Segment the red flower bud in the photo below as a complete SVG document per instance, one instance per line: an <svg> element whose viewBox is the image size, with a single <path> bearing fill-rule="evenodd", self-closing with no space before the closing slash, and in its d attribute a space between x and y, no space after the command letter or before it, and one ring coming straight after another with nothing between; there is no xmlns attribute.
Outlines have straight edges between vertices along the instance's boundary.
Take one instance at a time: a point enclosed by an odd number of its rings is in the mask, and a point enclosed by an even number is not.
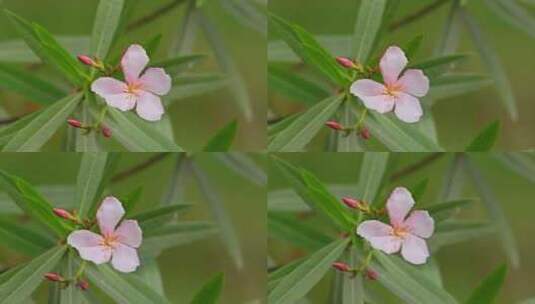
<svg viewBox="0 0 535 304"><path fill-rule="evenodd" d="M337 122L335 121L329 121L325 123L326 126L334 130L339 131L343 130L345 128Z"/></svg>
<svg viewBox="0 0 535 304"><path fill-rule="evenodd" d="M358 209L361 204L361 202L359 200L347 197L343 197L345 198L342 198L342 202L348 207L352 209Z"/></svg>
<svg viewBox="0 0 535 304"><path fill-rule="evenodd" d="M370 269L366 269L366 277L370 280L374 281L378 279L379 274L377 272Z"/></svg>
<svg viewBox="0 0 535 304"><path fill-rule="evenodd" d="M68 119L67 121L69 125L71 125L73 127L78 128L82 128L82 123L79 121L75 119Z"/></svg>
<svg viewBox="0 0 535 304"><path fill-rule="evenodd" d="M359 130L359 134L362 139L367 140L371 138L371 136L368 128L364 127Z"/></svg>
<svg viewBox="0 0 535 304"><path fill-rule="evenodd" d="M333 267L339 271L344 272L350 272L351 270L350 266L345 263L341 262L336 262L332 264Z"/></svg>
<svg viewBox="0 0 535 304"><path fill-rule="evenodd" d="M81 280L75 285L83 291L87 290L89 288L89 284L88 282L84 280Z"/></svg>
<svg viewBox="0 0 535 304"><path fill-rule="evenodd" d="M90 66L95 66L96 64L94 60L88 56L84 55L81 55L77 56L78 60L84 64Z"/></svg>
<svg viewBox="0 0 535 304"><path fill-rule="evenodd" d="M106 138L110 138L112 136L112 132L110 128L103 126L101 129L101 131L104 137Z"/></svg>
<svg viewBox="0 0 535 304"><path fill-rule="evenodd" d="M73 219L73 215L66 210L64 209L58 208L54 208L53 210L54 214L58 216L59 217L70 220L71 219Z"/></svg>
<svg viewBox="0 0 535 304"><path fill-rule="evenodd" d="M346 57L336 57L336 61L342 66L349 69L352 69L356 67L355 63L350 59Z"/></svg>
<svg viewBox="0 0 535 304"><path fill-rule="evenodd" d="M64 279L60 274L52 272L49 272L44 274L44 278L50 281L56 282L60 282L64 281Z"/></svg>

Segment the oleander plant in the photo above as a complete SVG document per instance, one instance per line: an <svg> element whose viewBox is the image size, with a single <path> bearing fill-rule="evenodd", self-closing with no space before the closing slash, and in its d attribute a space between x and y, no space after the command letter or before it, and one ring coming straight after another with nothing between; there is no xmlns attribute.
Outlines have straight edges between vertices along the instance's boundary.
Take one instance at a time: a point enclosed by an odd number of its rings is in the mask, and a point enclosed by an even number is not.
<svg viewBox="0 0 535 304"><path fill-rule="evenodd" d="M124 155L118 153L88 152L82 155L75 184L37 186L0 168L0 211L0 286L0 303L69 303L221 303L221 294L231 282L225 282L225 269L232 268L242 272L245 268L245 260L235 226L211 177L199 162L197 156L170 153L136 157L136 163L119 171L119 163ZM180 281L167 282L161 272L179 273L184 276L185 267L179 264L189 262L175 259L171 268L162 270L158 261L160 257L177 246L185 247L196 241L213 238L218 244L218 258L228 254L232 266L210 270L204 285L194 286L199 291L190 298L190 294L177 297L174 290L179 289ZM146 180L141 180L139 186L120 191L115 185L131 179L164 160L172 165L169 180L151 176L157 179L161 201L143 203ZM218 161L218 170L233 171L253 182L265 184L263 173L252 160L240 154L218 155L214 154L209 157ZM201 209L207 209L212 216L190 216L194 202L186 202L185 193L198 188L202 202L208 203ZM43 300L43 292L36 292L46 285L48 300ZM195 269L205 269L201 264ZM168 298L169 291L175 296Z"/></svg>
<svg viewBox="0 0 535 304"><path fill-rule="evenodd" d="M530 274L520 257L529 258L529 245L520 251L512 225L513 220L505 214L504 208L525 197L535 179L535 159L533 153L487 154L468 153L392 154L385 152L368 152L361 154L352 153L291 155L287 153L279 154L270 158L270 186L268 194L268 304L295 303L471 303L532 303L533 299L519 301L531 294L522 294L522 288L517 288ZM497 165L492 174L500 179L524 179L524 184L517 181L510 183L512 191L523 192L507 202L499 199L508 190L489 181L488 162ZM491 252L469 254L467 247L476 246L482 239L489 239ZM293 163L305 164L329 180L322 180L308 170ZM507 281L508 296L500 297L500 290ZM358 177L356 184L348 182L348 175ZM532 291L528 287L523 293Z"/></svg>
<svg viewBox="0 0 535 304"><path fill-rule="evenodd" d="M491 148L503 125L517 125L523 113L519 108L530 107L527 100L521 103L523 92L514 92L515 80L510 79L494 45L496 39L509 50L518 50L524 47L533 49L533 27L535 23L532 4L528 1L508 0L467 1L459 0L411 1L387 0L334 1L323 10L319 10L317 1L301 8L286 1L271 1L269 16L268 77L270 92L268 127L269 150L277 152L314 151L397 151L404 152L463 151L486 151ZM462 130L463 134L469 134L468 138L444 144L441 138L456 138L447 132L460 132L460 128L448 122L483 116L481 106L466 106L447 111L446 102L456 99L468 104L484 89L485 107L497 107L489 103L498 103L502 110L486 113L485 126L474 130ZM521 37L515 43L500 36L491 38L482 22L500 24L505 32L513 32ZM470 138L485 137L486 145L471 145ZM348 28L346 19L357 10L354 26ZM520 140L526 145L520 149L532 148L533 142ZM517 138L523 136L514 131L506 133ZM308 25L302 26L292 20L306 21ZM462 42L465 35L471 43L467 46ZM484 22L478 20L483 11L486 15ZM438 106L444 114L436 114ZM503 138L511 145L510 138Z"/></svg>
<svg viewBox="0 0 535 304"><path fill-rule="evenodd" d="M219 1L175 0L153 2L154 11L148 11L147 4L134 0L104 0L98 2L90 36L54 35L46 28L28 18L21 17L26 12L3 9L2 18L9 21L10 29L18 33L18 39L0 42L0 90L15 93L15 98L22 97L23 103L2 100L0 111L0 146L2 151L38 151L53 138L47 148L56 151L122 151L153 152L202 150L176 141L176 126L192 129L190 124L176 122L176 110L191 111L191 106L177 101L194 97L199 101L203 95L225 92L231 96L223 99L233 110L222 116L221 111L217 112L219 124L214 129L214 120L199 116L194 119L196 134L205 134L203 141L208 142L208 137L225 133L233 138L239 129L238 123L244 127L254 127L256 99L250 99L250 88L231 53L227 39L223 36L213 11L248 31L265 33L264 1L223 0ZM182 16L173 18L172 27L180 30L171 31L156 24L163 18L179 11L183 12ZM95 6L87 1L76 1L80 5L76 8L87 11ZM147 27L151 30L150 35L138 34ZM201 36L208 43L200 48ZM47 9L52 19L55 12Z"/></svg>

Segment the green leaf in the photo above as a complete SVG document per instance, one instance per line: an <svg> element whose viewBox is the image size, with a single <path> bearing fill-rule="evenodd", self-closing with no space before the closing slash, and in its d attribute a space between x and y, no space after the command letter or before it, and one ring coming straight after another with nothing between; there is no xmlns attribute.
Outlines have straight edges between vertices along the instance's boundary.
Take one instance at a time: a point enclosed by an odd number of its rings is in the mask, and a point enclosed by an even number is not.
<svg viewBox="0 0 535 304"><path fill-rule="evenodd" d="M474 203L478 199L472 199L466 198L468 199L463 199L455 200L434 204L429 206L425 206L426 211L428 211L431 216L436 222L444 220L450 217L461 209L466 207Z"/></svg>
<svg viewBox="0 0 535 304"><path fill-rule="evenodd" d="M41 253L45 250L54 246L54 242L53 240L14 220L6 219L0 217L0 237L4 246L28 256L35 256Z"/></svg>
<svg viewBox="0 0 535 304"><path fill-rule="evenodd" d="M46 63L57 69L68 79L75 85L83 85L87 76L83 71L80 63L69 54L46 29L36 24L32 24L12 12L8 10L4 10L6 14L17 29L22 34L24 39L28 45L34 52L38 56Z"/></svg>
<svg viewBox="0 0 535 304"><path fill-rule="evenodd" d="M143 243L141 250L144 254L148 254L154 256L160 254L163 250L181 245L190 243L216 234L217 230L213 224L205 222L187 222L185 223L170 224L159 227L161 228L148 231L144 236Z"/></svg>
<svg viewBox="0 0 535 304"><path fill-rule="evenodd" d="M277 134L275 136L268 146L268 151L289 152L301 151L323 127L325 122L333 116L343 101L343 97L330 97L315 105L303 113L288 126Z"/></svg>
<svg viewBox="0 0 535 304"><path fill-rule="evenodd" d="M15 136L17 132L23 128L31 121L37 116L41 113L42 109L41 111L38 111L28 114L5 127L1 128L0 129L0 146L4 145L8 142Z"/></svg>
<svg viewBox="0 0 535 304"><path fill-rule="evenodd" d="M44 198L27 182L21 178L9 174L0 170L0 186L22 210L24 210L26 214L47 227L61 237L65 237L70 231L70 226L54 214L51 204Z"/></svg>
<svg viewBox="0 0 535 304"><path fill-rule="evenodd" d="M533 38L535 38L535 31L533 30L535 27L535 19L530 10L524 8L517 3L519 1L501 0L492 0L484 2L493 10L493 12L500 18L510 25L524 32Z"/></svg>
<svg viewBox="0 0 535 304"><path fill-rule="evenodd" d="M100 198L99 190L102 190L101 183L104 179L106 168L108 164L107 159L109 154L98 152L88 152L83 154L80 168L78 172L76 196L75 200L78 204L78 214L83 218L88 216L90 210L94 209L94 206Z"/></svg>
<svg viewBox="0 0 535 304"><path fill-rule="evenodd" d="M199 10L198 21L205 34L207 40L214 51L217 60L223 72L229 76L231 84L231 91L235 98L235 100L243 113L247 121L251 121L253 118L253 112L249 92L241 74L233 59L228 52L228 48L217 28L213 25L211 20L205 16L203 12Z"/></svg>
<svg viewBox="0 0 535 304"><path fill-rule="evenodd" d="M487 152L491 150L495 144L498 138L500 130L500 122L496 121L487 126L484 130L479 133L465 149L465 151L470 152Z"/></svg>
<svg viewBox="0 0 535 304"><path fill-rule="evenodd" d="M101 0L98 6L93 28L91 43L91 55L102 60L105 60L107 56L114 39L117 29L119 26L124 5L125 0Z"/></svg>
<svg viewBox="0 0 535 304"><path fill-rule="evenodd" d="M23 39L14 39L0 42L0 61L4 62L19 63L40 63L40 58L35 55L25 42ZM68 50L72 54L87 54L89 50L90 38L85 36L55 36L58 43Z"/></svg>
<svg viewBox="0 0 535 304"><path fill-rule="evenodd" d="M293 303L304 296L318 283L331 267L332 263L336 261L342 254L349 243L350 239L341 239L333 242L309 256L304 262L300 264L292 271L283 277L277 285L268 295L268 303L273 304L286 304Z"/></svg>
<svg viewBox="0 0 535 304"><path fill-rule="evenodd" d="M217 132L209 141L203 149L203 151L209 152L224 151L228 151L232 144L236 135L238 127L238 123L237 120L234 120L228 124Z"/></svg>
<svg viewBox="0 0 535 304"><path fill-rule="evenodd" d="M224 282L224 273L218 273L199 290L196 294L190 304L215 304L219 302L219 297L223 288Z"/></svg>
<svg viewBox="0 0 535 304"><path fill-rule="evenodd" d="M369 56L375 43L382 24L383 16L386 8L387 0L362 0L360 6L353 36L352 43L352 57L364 64L368 61Z"/></svg>
<svg viewBox="0 0 535 304"><path fill-rule="evenodd" d="M150 64L151 67L157 67L169 69L174 69L179 68L185 66L189 66L205 58L207 56L200 54L194 54L190 55L187 55L179 56L172 58L162 60L158 60L151 63Z"/></svg>
<svg viewBox="0 0 535 304"><path fill-rule="evenodd" d="M350 215L339 200L328 191L315 176L303 169L299 169L286 162L281 159L275 157L271 157L274 163L295 191L311 208L316 210L329 219L344 231L353 228L353 221Z"/></svg>
<svg viewBox="0 0 535 304"><path fill-rule="evenodd" d="M249 156L243 153L237 152L229 152L227 153L215 153L214 156L223 164L233 171L247 180L252 182L260 186L265 186L267 183L267 178L266 174L263 169L256 164Z"/></svg>
<svg viewBox="0 0 535 304"><path fill-rule="evenodd" d="M501 161L506 167L534 183L535 183L535 154L526 152L525 153L515 152L508 152L504 153L498 153L494 154L494 157Z"/></svg>
<svg viewBox="0 0 535 304"><path fill-rule="evenodd" d="M272 64L268 64L268 82L269 86L273 91L277 91L294 100L311 105L328 97L330 93L318 84L299 75L294 71L284 68L280 65Z"/></svg>
<svg viewBox="0 0 535 304"><path fill-rule="evenodd" d="M486 39L475 21L464 9L460 9L460 15L471 36L472 39L482 59L484 64L488 69L495 82L497 90L501 96L501 100L509 115L512 120L516 121L518 117L518 112L515 97L511 86L504 69L495 51Z"/></svg>
<svg viewBox="0 0 535 304"><path fill-rule="evenodd" d="M147 232L159 229L164 224L174 218L178 212L189 208L191 205L181 204L175 204L171 205L168 205L164 207L155 208L135 215L130 218L138 220L139 224L144 232L148 233Z"/></svg>
<svg viewBox="0 0 535 304"><path fill-rule="evenodd" d="M414 64L409 65L409 68L414 69L419 69L423 70L426 75L431 77L433 83L434 75L440 74L450 66L454 64L467 58L469 56L466 54L450 54L448 55L439 56L418 62Z"/></svg>
<svg viewBox="0 0 535 304"><path fill-rule="evenodd" d="M162 275L158 264L155 258L145 257L143 260L143 266L135 273L142 281L146 283L148 287L155 291L160 295L164 296L165 295L164 291Z"/></svg>
<svg viewBox="0 0 535 304"><path fill-rule="evenodd" d="M364 156L361 165L357 189L358 198L372 205L379 191L386 169L388 163L389 153L369 153L364 153Z"/></svg>
<svg viewBox="0 0 535 304"><path fill-rule="evenodd" d="M364 150L360 142L358 132L354 131L347 134L344 132L336 132L337 138L337 147L336 151L341 152L359 152ZM340 123L344 126L353 126L357 124L357 119L350 103L346 102L342 105L341 113L339 113L340 118Z"/></svg>
<svg viewBox="0 0 535 304"><path fill-rule="evenodd" d="M343 278L342 281L343 286L342 289L342 304L364 304L365 299L364 290L363 276L364 275L360 274L356 276L347 275L342 273ZM357 249L355 246L351 246L350 250L347 252L346 263L349 265L358 265Z"/></svg>
<svg viewBox="0 0 535 304"><path fill-rule="evenodd" d="M189 163L195 179L202 194L206 199L208 206L220 229L221 236L229 253L233 259L236 266L240 269L243 267L243 256L238 236L228 213L225 209L224 204L219 195L206 174L205 171L198 167L193 161Z"/></svg>
<svg viewBox="0 0 535 304"><path fill-rule="evenodd" d="M268 224L269 236L278 239L287 241L302 248L312 250L317 250L325 246L331 242L332 238L318 231L312 227L304 223L294 216L285 214L275 213L268 213Z"/></svg>
<svg viewBox="0 0 535 304"><path fill-rule="evenodd" d="M442 304L454 304L459 303L448 292L431 280L422 272L418 270L418 266L410 265L396 256L389 256L374 250L374 255L377 261L371 262L371 269L378 273L378 281L393 293L405 302L415 304L427 304L431 303Z"/></svg>
<svg viewBox="0 0 535 304"><path fill-rule="evenodd" d="M77 287L75 282L71 282L68 286L59 290L60 299L59 303L64 304L82 304L83 295L82 291ZM61 267L63 266L60 274L66 278L74 278L78 269L76 265L80 263L80 258L77 257L77 253L73 250L69 250L63 259ZM60 285L56 284L52 283L52 285Z"/></svg>
<svg viewBox="0 0 535 304"><path fill-rule="evenodd" d="M316 40L313 36L300 26L288 22L270 13L269 18L269 27L288 44L293 51L307 64L316 69L335 83L345 85L349 83L351 79L346 71L336 62L335 58L326 51Z"/></svg>
<svg viewBox="0 0 535 304"><path fill-rule="evenodd" d="M86 133L85 130L73 129L76 135L75 150L77 152L96 152L101 151L97 136L100 134L94 130L90 132ZM90 125L96 123L91 115L90 104L95 104L95 95L89 92L86 92L84 98L85 99L81 104L76 114L78 120Z"/></svg>
<svg viewBox="0 0 535 304"><path fill-rule="evenodd" d="M275 288L281 280L294 270L300 265L301 265L306 258L302 258L304 259L298 259L291 262L281 267L280 267L273 271L269 272L268 277L268 292L269 292Z"/></svg>
<svg viewBox="0 0 535 304"><path fill-rule="evenodd" d="M58 88L54 85L44 80L25 70L12 65L0 63L0 88L18 93L36 103L48 105L60 99L66 95L64 91Z"/></svg>
<svg viewBox="0 0 535 304"><path fill-rule="evenodd" d="M55 247L37 257L24 266L17 270L15 274L0 286L0 304L4 304L19 303L25 301L31 294L43 281L43 277L44 273L51 271L58 263L66 251L66 246L62 246L60 247Z"/></svg>
<svg viewBox="0 0 535 304"><path fill-rule="evenodd" d="M85 273L92 284L98 287L118 303L123 304L152 304L169 303L166 299L153 290L134 275L123 275L113 269L108 265L95 265L91 264L86 267Z"/></svg>
<svg viewBox="0 0 535 304"><path fill-rule="evenodd" d="M153 125L149 122L144 121L133 113L125 113L113 108L109 108L108 111L112 119L107 119L107 125L111 128L113 136L130 151L141 152L181 151L183 150L173 142L168 139L165 135L155 129Z"/></svg>
<svg viewBox="0 0 535 304"><path fill-rule="evenodd" d="M61 125L66 125L66 120L76 107L81 100L82 94L78 92L78 94L69 96L53 104L42 111L37 115L26 125L17 132L4 147L2 151L7 152L29 152L39 150L52 136Z"/></svg>
<svg viewBox="0 0 535 304"><path fill-rule="evenodd" d="M225 77L219 74L210 74L206 75L188 75L174 78L173 85L169 94L164 97L164 105L169 106L175 101L179 99L183 99L201 95L221 89L229 85L229 80Z"/></svg>
<svg viewBox="0 0 535 304"><path fill-rule="evenodd" d="M460 1L452 1L449 13L446 21L444 24L441 35L440 40L435 49L434 53L437 55L444 55L454 53L458 47L460 35L461 21L458 16L459 14Z"/></svg>
<svg viewBox="0 0 535 304"><path fill-rule="evenodd" d="M480 194L482 201L488 212L492 223L495 225L497 232L501 240L502 246L513 266L516 267L520 264L520 259L514 235L511 227L508 223L500 203L487 182L484 178L479 170L468 157L463 157L463 161L464 169L471 178L474 184L476 191Z"/></svg>
<svg viewBox="0 0 535 304"><path fill-rule="evenodd" d="M436 252L443 247L484 237L492 234L496 232L494 227L487 222L464 220L447 220L449 221L438 222L436 225L435 232L429 243L432 252Z"/></svg>
<svg viewBox="0 0 535 304"><path fill-rule="evenodd" d="M445 74L432 80L431 83L431 87L426 99L430 99L433 101L439 99L444 99L458 96L477 91L492 84L493 80L484 75L472 74L464 74L456 73L454 74Z"/></svg>
<svg viewBox="0 0 535 304"><path fill-rule="evenodd" d="M481 283L472 293L468 300L464 304L490 304L495 303L500 290L503 285L504 284L507 272L507 268L506 265L502 265L487 276Z"/></svg>
<svg viewBox="0 0 535 304"><path fill-rule="evenodd" d="M221 3L222 7L235 17L235 20L241 23L246 26L255 30L265 36L267 35L267 22L265 13L262 8L258 5L251 1L229 0L222 0Z"/></svg>

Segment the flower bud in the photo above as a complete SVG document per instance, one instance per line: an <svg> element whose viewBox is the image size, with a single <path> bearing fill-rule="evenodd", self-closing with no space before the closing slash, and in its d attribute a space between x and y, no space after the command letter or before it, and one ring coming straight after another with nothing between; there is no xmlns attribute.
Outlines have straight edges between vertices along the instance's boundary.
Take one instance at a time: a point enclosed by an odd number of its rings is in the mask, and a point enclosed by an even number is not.
<svg viewBox="0 0 535 304"><path fill-rule="evenodd" d="M104 137L106 138L110 138L112 136L112 132L110 128L103 126L101 129L101 131Z"/></svg>
<svg viewBox="0 0 535 304"><path fill-rule="evenodd" d="M344 130L344 127L337 122L335 121L329 121L325 123L326 126L334 130L339 131Z"/></svg>
<svg viewBox="0 0 535 304"><path fill-rule="evenodd" d="M74 216L66 210L64 209L58 208L54 208L53 210L54 214L58 216L59 217L70 220L74 218Z"/></svg>
<svg viewBox="0 0 535 304"><path fill-rule="evenodd" d="M361 204L361 202L359 200L347 197L343 197L345 198L342 198L342 202L348 207L352 209L358 209Z"/></svg>
<svg viewBox="0 0 535 304"><path fill-rule="evenodd" d="M375 271L368 268L367 270L366 268L366 275L367 279L374 281L378 279L379 274Z"/></svg>
<svg viewBox="0 0 535 304"><path fill-rule="evenodd" d="M73 127L78 128L82 128L82 123L79 121L75 119L68 119L67 121L69 125L71 125Z"/></svg>
<svg viewBox="0 0 535 304"><path fill-rule="evenodd" d="M60 274L53 272L49 272L44 274L44 278L50 281L57 282L61 282L65 280Z"/></svg>
<svg viewBox="0 0 535 304"><path fill-rule="evenodd" d="M350 272L351 270L350 266L345 263L341 262L336 262L332 264L332 268L333 267L339 271L344 272Z"/></svg>
<svg viewBox="0 0 535 304"><path fill-rule="evenodd" d="M356 66L354 62L350 59L346 57L336 57L336 61L343 67L350 69L356 68Z"/></svg>
<svg viewBox="0 0 535 304"><path fill-rule="evenodd" d="M85 280L81 280L75 285L83 291L87 290L89 287L89 283Z"/></svg>
<svg viewBox="0 0 535 304"><path fill-rule="evenodd" d="M88 56L84 55L78 55L77 57L79 61L86 65L91 66L96 66L96 62L93 59Z"/></svg>
<svg viewBox="0 0 535 304"><path fill-rule="evenodd" d="M364 127L359 130L359 134L362 139L367 140L371 138L371 136L368 128Z"/></svg>

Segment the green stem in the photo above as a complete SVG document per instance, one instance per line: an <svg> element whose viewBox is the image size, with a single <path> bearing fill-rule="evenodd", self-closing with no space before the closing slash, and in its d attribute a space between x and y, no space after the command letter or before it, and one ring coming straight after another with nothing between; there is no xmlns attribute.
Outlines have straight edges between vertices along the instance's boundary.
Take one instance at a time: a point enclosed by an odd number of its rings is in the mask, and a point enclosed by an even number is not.
<svg viewBox="0 0 535 304"><path fill-rule="evenodd" d="M74 280L76 281L77 280L82 276L86 266L87 262L84 260L82 260L82 263L81 263L79 268L77 272L76 273Z"/></svg>

